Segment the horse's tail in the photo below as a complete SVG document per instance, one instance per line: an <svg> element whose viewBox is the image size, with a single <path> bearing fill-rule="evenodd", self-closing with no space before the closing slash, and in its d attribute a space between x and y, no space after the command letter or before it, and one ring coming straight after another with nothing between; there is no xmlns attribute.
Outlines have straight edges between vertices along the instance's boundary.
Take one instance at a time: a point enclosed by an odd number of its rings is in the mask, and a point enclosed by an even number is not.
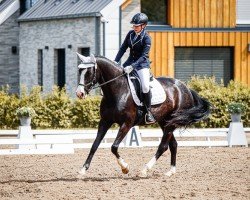
<svg viewBox="0 0 250 200"><path fill-rule="evenodd" d="M205 99L201 97L194 91L190 89L190 91L193 97L194 101L194 105L193 107L189 109L185 109L179 110L175 112L171 115L171 119L167 121L167 125L173 125L176 127L186 127L194 123L202 120L208 117L211 111L211 104Z"/></svg>

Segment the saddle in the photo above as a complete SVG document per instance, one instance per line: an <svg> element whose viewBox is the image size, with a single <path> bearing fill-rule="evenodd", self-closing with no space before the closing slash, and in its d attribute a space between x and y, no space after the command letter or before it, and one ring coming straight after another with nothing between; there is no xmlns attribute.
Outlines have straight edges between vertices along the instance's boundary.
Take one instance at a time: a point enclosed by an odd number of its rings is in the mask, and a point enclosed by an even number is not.
<svg viewBox="0 0 250 200"><path fill-rule="evenodd" d="M143 99L141 82L137 73L135 72L137 71L132 71L128 76L127 74L129 86L131 91L132 95L134 101L137 106L143 106ZM162 86L158 81L159 80L155 79L151 74L150 81L150 87L152 95L151 104L151 105L155 105L163 103L166 99L166 94Z"/></svg>

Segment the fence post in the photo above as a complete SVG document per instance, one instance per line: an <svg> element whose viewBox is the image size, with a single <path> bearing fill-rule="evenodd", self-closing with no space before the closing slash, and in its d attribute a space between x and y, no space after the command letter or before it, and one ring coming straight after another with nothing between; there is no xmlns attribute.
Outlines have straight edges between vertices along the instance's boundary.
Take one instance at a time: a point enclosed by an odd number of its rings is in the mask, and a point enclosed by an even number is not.
<svg viewBox="0 0 250 200"><path fill-rule="evenodd" d="M234 145L242 145L247 147L248 146L245 132L244 131L244 130L242 122L231 122L230 125L228 135L228 141L229 147L232 147Z"/></svg>

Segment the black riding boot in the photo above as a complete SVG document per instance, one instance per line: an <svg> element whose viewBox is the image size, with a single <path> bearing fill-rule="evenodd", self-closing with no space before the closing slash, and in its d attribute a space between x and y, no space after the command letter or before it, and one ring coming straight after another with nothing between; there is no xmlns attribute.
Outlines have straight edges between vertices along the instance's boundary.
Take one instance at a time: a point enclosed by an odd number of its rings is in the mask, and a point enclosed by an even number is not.
<svg viewBox="0 0 250 200"><path fill-rule="evenodd" d="M145 116L145 123L147 124L151 124L155 123L155 120L150 110L151 110L151 91L147 92L149 93L144 93L144 104L146 108L147 112Z"/></svg>

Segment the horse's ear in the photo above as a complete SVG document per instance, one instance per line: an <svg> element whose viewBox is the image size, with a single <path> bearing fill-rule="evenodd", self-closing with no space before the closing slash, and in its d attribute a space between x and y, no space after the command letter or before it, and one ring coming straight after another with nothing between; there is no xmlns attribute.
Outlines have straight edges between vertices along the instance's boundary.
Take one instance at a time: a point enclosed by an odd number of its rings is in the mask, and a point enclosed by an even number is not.
<svg viewBox="0 0 250 200"><path fill-rule="evenodd" d="M91 62L96 63L96 59L94 55L95 54L91 54L90 56Z"/></svg>
<svg viewBox="0 0 250 200"><path fill-rule="evenodd" d="M82 62L85 63L89 62L90 57L86 57L82 55L77 52L76 53Z"/></svg>

